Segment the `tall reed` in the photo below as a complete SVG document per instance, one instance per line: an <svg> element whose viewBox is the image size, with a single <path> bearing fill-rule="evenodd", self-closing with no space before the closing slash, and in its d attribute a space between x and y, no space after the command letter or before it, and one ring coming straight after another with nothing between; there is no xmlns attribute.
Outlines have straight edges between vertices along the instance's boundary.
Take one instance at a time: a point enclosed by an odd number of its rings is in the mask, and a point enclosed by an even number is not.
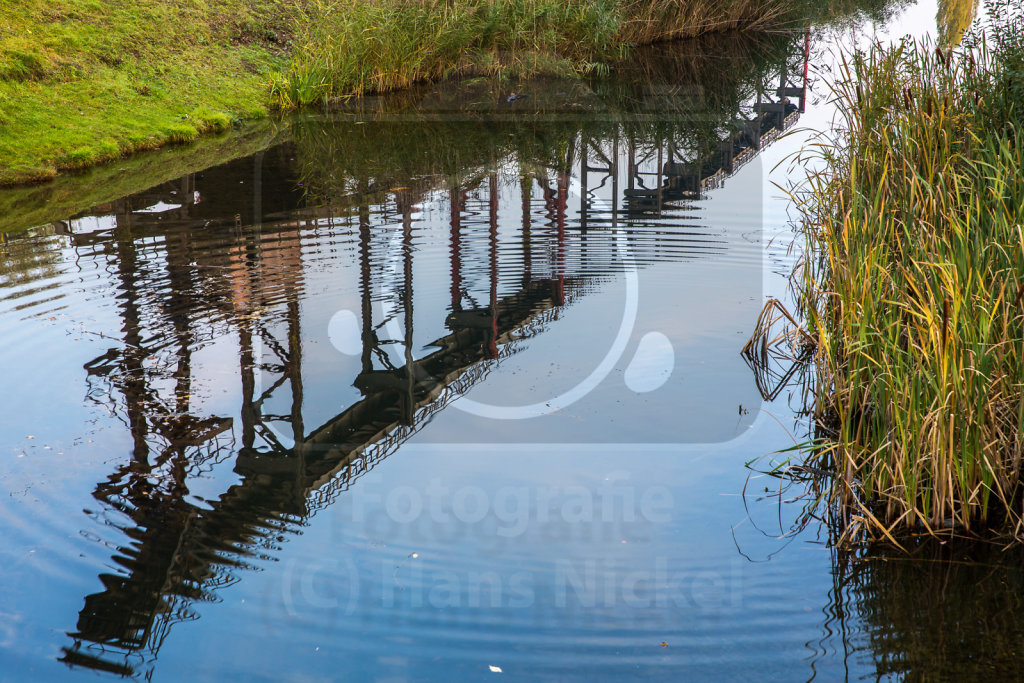
<svg viewBox="0 0 1024 683"><path fill-rule="evenodd" d="M799 273L806 326L817 342L817 393L814 417L821 437L812 456L834 476L833 500L846 527L892 538L897 532L956 530L969 533L992 527L1024 535L1024 500L1021 477L1024 424L1024 148L1017 143L1013 122L993 123L991 100L1001 76L1001 55L981 45L956 54L907 42L893 48L876 47L849 60L835 92L845 119L844 139L818 147L826 170L811 176L809 200L803 206L808 255Z"/></svg>
<svg viewBox="0 0 1024 683"><path fill-rule="evenodd" d="M602 61L621 57L633 45L742 27L761 28L779 27L792 14L791 3L779 0L307 0L300 10L291 65L277 80L274 91L280 106L289 107L371 92L395 90L453 73L581 73L600 68Z"/></svg>

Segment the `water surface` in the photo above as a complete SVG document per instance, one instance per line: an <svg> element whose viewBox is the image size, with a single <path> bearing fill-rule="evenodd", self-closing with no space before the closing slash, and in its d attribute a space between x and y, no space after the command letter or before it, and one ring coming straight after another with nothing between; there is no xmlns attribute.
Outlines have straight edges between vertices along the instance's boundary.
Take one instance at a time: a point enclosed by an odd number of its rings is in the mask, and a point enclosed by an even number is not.
<svg viewBox="0 0 1024 683"><path fill-rule="evenodd" d="M58 206L78 206L40 225L40 205L10 193L6 232L0 245L0 323L5 345L0 514L6 589L0 593L0 660L4 678L106 676L175 679L475 678L492 675L585 679L648 675L693 678L975 677L1014 670L1016 622L1006 602L1021 579L1007 558L983 548L921 551L913 560L847 558L829 550L814 525L795 535L800 503L779 505L776 480L752 475L747 462L790 444L800 425L793 389L761 383L739 353L768 295L783 297L793 261L786 200L773 185L804 171L779 163L809 138L798 128L826 129L834 115L819 81L838 44L934 27L935 7L925 4L858 16L851 25L762 40L729 37L648 51L608 80L436 86L292 120L245 138L238 157L90 206L103 184L70 178ZM987 652L984 665L957 651ZM983 644L991 627L1006 638Z"/></svg>

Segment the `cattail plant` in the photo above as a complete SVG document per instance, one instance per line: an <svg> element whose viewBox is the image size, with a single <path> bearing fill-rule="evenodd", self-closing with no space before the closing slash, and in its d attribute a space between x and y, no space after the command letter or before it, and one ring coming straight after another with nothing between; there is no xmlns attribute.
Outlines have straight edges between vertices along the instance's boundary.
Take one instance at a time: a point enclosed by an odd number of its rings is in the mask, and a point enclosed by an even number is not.
<svg viewBox="0 0 1024 683"><path fill-rule="evenodd" d="M834 92L845 120L840 140L817 146L826 169L811 176L802 219L808 248L799 276L805 325L817 341L814 413L818 436L810 456L832 474L832 503L846 509L836 516L871 536L888 537L919 532L972 534L993 529L1019 536L1024 534L1024 491L1021 468L1024 428L1024 204L1024 153L1008 120L995 125L987 103L1001 76L999 55L979 45L957 52L906 42L891 48L877 47L849 58Z"/></svg>

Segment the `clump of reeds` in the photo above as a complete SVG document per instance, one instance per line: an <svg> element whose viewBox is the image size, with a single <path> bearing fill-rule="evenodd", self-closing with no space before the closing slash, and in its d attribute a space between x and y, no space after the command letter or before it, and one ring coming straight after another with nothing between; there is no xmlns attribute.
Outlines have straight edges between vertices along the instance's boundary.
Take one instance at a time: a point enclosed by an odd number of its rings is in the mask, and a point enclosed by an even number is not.
<svg viewBox="0 0 1024 683"><path fill-rule="evenodd" d="M300 7L291 65L277 80L274 91L280 106L291 107L366 93L390 91L454 73L532 73L577 74L603 68L606 62L623 56L630 46L730 29L780 27L795 14L791 4L781 0L498 0L309 0Z"/></svg>
<svg viewBox="0 0 1024 683"><path fill-rule="evenodd" d="M1024 425L1024 155L1012 120L994 121L991 103L1001 80L1003 54L979 45L958 54L907 42L892 48L877 47L850 59L836 91L846 126L843 140L819 147L827 169L811 177L809 201L803 206L808 255L799 273L806 328L817 342L815 420L820 440L815 442L811 458L833 475L832 499L844 526L891 539L898 533L950 531L972 533L984 528L1024 535L1022 468Z"/></svg>

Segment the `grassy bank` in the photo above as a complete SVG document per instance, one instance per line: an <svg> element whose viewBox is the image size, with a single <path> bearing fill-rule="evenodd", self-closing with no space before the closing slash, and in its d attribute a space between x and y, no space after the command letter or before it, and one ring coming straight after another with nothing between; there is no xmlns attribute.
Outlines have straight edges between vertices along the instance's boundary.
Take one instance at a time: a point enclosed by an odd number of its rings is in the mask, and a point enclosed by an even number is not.
<svg viewBox="0 0 1024 683"><path fill-rule="evenodd" d="M0 9L0 185L46 180L59 172L113 160L132 152L191 141L204 132L222 130L244 119L262 116L275 107L290 108L349 95L390 90L451 74L581 73L603 69L635 44L737 28L762 29L790 26L803 10L781 0L388 0L183 0L173 3L151 0L101 2L97 0L8 0Z"/></svg>
<svg viewBox="0 0 1024 683"><path fill-rule="evenodd" d="M101 164L77 173L64 175L52 182L21 185L0 190L0 235L63 220L80 212L182 177L244 156L248 156L289 139L289 128L278 122L265 118L236 126L224 134L203 136L195 143L184 147L170 147L120 160L115 164Z"/></svg>
<svg viewBox="0 0 1024 683"><path fill-rule="evenodd" d="M909 44L855 55L837 92L849 134L823 152L827 170L813 177L804 221L810 256L800 274L806 325L817 345L814 466L831 474L830 501L845 537L948 531L971 534L985 528L1024 535L1024 227L1024 143L1024 22L1010 10L997 18L986 45L972 44L955 53ZM1008 9L1006 3L992 3L990 10Z"/></svg>
<svg viewBox="0 0 1024 683"><path fill-rule="evenodd" d="M794 41L786 35L731 32L678 43L639 48L607 78L558 79L542 76L498 82L485 78L436 82L380 97L359 98L338 104L330 118L314 112L280 121L271 117L240 125L223 134L203 136L195 144L138 155L43 183L0 189L0 235L64 219L92 207L255 152L278 142L292 141L300 182L311 202L329 204L352 190L353 183L366 187L441 186L464 173L472 174L513 152L530 163L556 167L555 157L566 154L566 142L582 132L598 140L622 127L643 139L674 138L679 146L709 155L719 150L719 136L734 124L741 107L759 88L776 81L773 69L794 47ZM506 102L509 89L532 94L513 103ZM651 92L659 93L657 109L649 107ZM713 90L701 87L710 81L718 84Z"/></svg>
<svg viewBox="0 0 1024 683"><path fill-rule="evenodd" d="M280 71L287 62L287 32L292 20L284 0L183 0L173 3L151 0L100 2L96 0L8 0L0 8L0 185L50 178L60 170L90 166L135 151L191 141L203 132L223 130L239 120L266 115L270 74Z"/></svg>

